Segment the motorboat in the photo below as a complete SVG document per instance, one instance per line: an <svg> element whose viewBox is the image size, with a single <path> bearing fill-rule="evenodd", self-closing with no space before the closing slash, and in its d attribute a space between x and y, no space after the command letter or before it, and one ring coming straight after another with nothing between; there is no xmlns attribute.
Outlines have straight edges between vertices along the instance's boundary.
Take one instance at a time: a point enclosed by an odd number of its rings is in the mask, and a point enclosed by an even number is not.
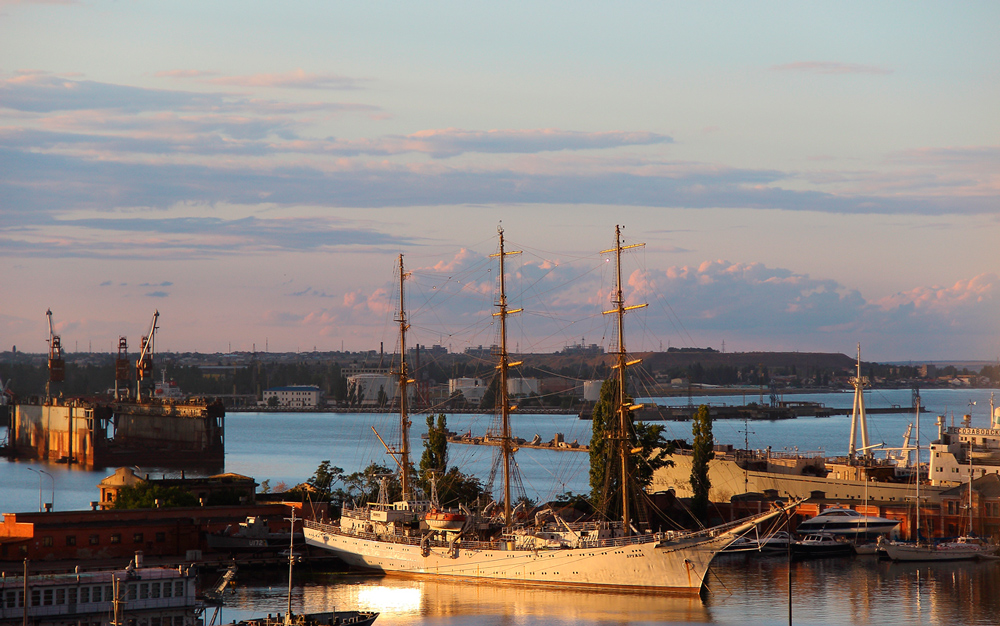
<svg viewBox="0 0 1000 626"><path fill-rule="evenodd" d="M852 539L867 538L873 538L879 535L886 535L898 525L901 521L881 517L866 515L852 509L841 507L826 509L821 514L800 523L797 530L800 534L819 533L848 537Z"/></svg>
<svg viewBox="0 0 1000 626"><path fill-rule="evenodd" d="M842 537L836 537L830 534L816 533L805 536L802 540L792 543L792 554L794 558L818 558L849 555L853 553L853 548L851 543Z"/></svg>

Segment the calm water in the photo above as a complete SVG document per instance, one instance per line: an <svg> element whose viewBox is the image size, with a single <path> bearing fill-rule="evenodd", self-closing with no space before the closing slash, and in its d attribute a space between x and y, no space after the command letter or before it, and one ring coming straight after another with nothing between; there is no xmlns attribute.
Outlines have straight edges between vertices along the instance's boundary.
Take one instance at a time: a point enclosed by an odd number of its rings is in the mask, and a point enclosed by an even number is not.
<svg viewBox="0 0 1000 626"><path fill-rule="evenodd" d="M293 597L297 610L317 611L356 605L382 611L378 624L615 624L672 623L760 624L787 623L787 567L782 559L751 559L728 556L718 559L708 582L712 592L704 599L656 595L591 593L389 578L298 577ZM997 596L1000 566L994 563L922 566L902 566L857 559L797 563L793 566L794 622L804 624L993 624L1000 620ZM227 416L226 470L292 486L309 478L320 462L327 459L349 472L361 469L372 460L392 464L371 429L373 425L387 442L399 436L393 415L349 414L243 414ZM110 470L85 471L61 465L0 461L0 511L32 511L53 499L56 510L85 509L98 495L96 485ZM831 455L847 454L850 416L749 423L750 448L822 450ZM587 454L523 449L517 457L527 496L543 502L567 490L587 492ZM935 437L934 416L955 413L956 424L971 409L974 427L988 427L989 390L923 390L922 397L927 410L921 424L923 445ZM278 574L273 584L240 586L235 607L225 609L225 620L284 611L286 582ZM538 433L544 441L561 432L567 441L589 442L591 424L571 416L515 415L514 434L529 439ZM494 447L451 445L450 464L485 478L491 468ZM869 415L871 441L898 447L912 414ZM712 430L718 442L743 446L746 428L742 421L716 420ZM910 391L873 391L866 394L868 407L909 406ZM450 415L447 422L452 431L481 433L490 425L491 416ZM849 408L851 394L821 394L794 397ZM690 438L690 423L664 422L667 438ZM694 397L693 403L742 404L743 395L728 397ZM425 425L421 416L415 416L411 447L419 453ZM662 401L686 405L687 397ZM157 476L157 468L140 468Z"/></svg>
<svg viewBox="0 0 1000 626"><path fill-rule="evenodd" d="M709 592L704 597L660 594L587 592L393 577L356 577L337 575L296 575L292 598L294 611L318 611L357 607L382 613L376 623L383 626L410 624L456 625L602 625L677 624L764 625L788 623L788 565L784 558L727 555L717 559L710 573ZM1000 601L995 593L1000 583L1000 565L989 563L906 565L879 562L870 556L802 562L792 564L792 615L794 624L917 625L996 624L1000 614ZM250 586L240 586L222 614L225 621L285 612L287 583L281 572Z"/></svg>

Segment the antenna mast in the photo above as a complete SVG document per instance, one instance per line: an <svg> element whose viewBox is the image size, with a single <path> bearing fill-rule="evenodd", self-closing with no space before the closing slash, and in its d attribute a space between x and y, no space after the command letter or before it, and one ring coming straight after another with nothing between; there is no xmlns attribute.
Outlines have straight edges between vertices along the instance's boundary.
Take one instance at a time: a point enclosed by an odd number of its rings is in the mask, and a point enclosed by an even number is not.
<svg viewBox="0 0 1000 626"><path fill-rule="evenodd" d="M628 361L624 336L624 318L625 312L649 306L645 304L625 306L622 287L621 254L623 250L645 246L644 243L621 246L621 226L616 224L616 235L615 248L602 251L602 254L614 252L616 260L616 289L611 303L616 307L602 313L616 315L618 328L618 348L616 358L616 363L613 367L617 369L618 383L618 417L617 431L610 435L618 440L620 473L621 478L620 487L622 494L622 514L623 532L628 533L631 525L629 507L630 491L629 487L631 443L631 411L642 406L627 404L627 379L626 370L628 366L640 363L641 359Z"/></svg>
<svg viewBox="0 0 1000 626"><path fill-rule="evenodd" d="M500 349L498 369L499 373L499 401L501 412L501 449L503 468L504 498L504 524L509 527L512 523L511 482L511 465L513 449L510 425L510 405L507 382L509 368L520 364L521 362L510 362L507 347L507 337L506 322L507 316L523 311L523 309L508 310L505 289L505 256L519 254L520 251L504 252L504 230L502 226L498 228L499 242L499 253L490 256L499 257L499 297L496 305L499 310L492 315L500 319Z"/></svg>

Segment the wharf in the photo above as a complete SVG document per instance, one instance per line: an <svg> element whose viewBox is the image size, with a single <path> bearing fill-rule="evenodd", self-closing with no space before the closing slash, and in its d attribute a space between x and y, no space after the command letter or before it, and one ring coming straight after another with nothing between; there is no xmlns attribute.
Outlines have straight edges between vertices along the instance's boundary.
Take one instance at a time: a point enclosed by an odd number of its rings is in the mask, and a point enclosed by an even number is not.
<svg viewBox="0 0 1000 626"><path fill-rule="evenodd" d="M774 420L793 419L800 417L828 417L836 415L851 415L853 408L844 408L828 407L819 403L803 402L780 402L778 407L764 406L755 404L745 405L708 405L710 415L713 420L724 419ZM671 407L648 404L633 413L635 419L642 421L690 421L697 410L698 406ZM915 407L894 405L890 407L866 408L865 413L870 415L879 414L902 414L915 412ZM589 410L579 414L580 419L593 419ZM926 407L921 407L921 411L926 411Z"/></svg>
<svg viewBox="0 0 1000 626"><path fill-rule="evenodd" d="M519 438L514 438L514 445L518 448L540 449L558 451L590 452L587 444L579 444L575 441L571 442L564 442L558 433L551 441L541 442L538 436L529 441ZM499 446L501 442L500 438L480 437L474 437L468 434L448 436L448 443L474 445Z"/></svg>

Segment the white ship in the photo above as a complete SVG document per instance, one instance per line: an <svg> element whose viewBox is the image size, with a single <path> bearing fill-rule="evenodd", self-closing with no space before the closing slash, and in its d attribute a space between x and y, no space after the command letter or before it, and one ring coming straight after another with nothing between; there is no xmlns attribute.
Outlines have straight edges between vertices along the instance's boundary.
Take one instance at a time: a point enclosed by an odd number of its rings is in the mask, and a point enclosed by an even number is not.
<svg viewBox="0 0 1000 626"><path fill-rule="evenodd" d="M916 448L911 442L911 428L907 429L901 448L886 448L886 458L876 458L873 451L882 444L872 444L869 438L863 390L869 383L868 377L862 376L859 344L856 376L852 377L854 397L848 455L844 457L827 457L820 451L781 451L740 449L730 445L716 446L715 457L710 463L711 500L725 501L736 495L753 492L764 493L773 491L784 497L807 499L817 497L849 502L905 503L912 500L913 482L917 466L914 455ZM992 469L975 468L976 475L1000 471L1000 424L995 429L941 428L938 441L931 444L930 483L924 487L925 501L939 503L941 494L961 482L961 475L968 476L969 468L964 453L968 451L970 439L975 441L974 454L983 456L983 464L993 462ZM655 491L674 490L678 497L690 497L691 451L679 450L672 457L675 465L656 470L650 490Z"/></svg>
<svg viewBox="0 0 1000 626"><path fill-rule="evenodd" d="M697 532L640 532L629 516L631 489L621 489L623 520L569 523L548 509L528 521L517 521L511 495L514 445L510 429L510 409L506 381L510 363L506 345L506 317L521 310L508 310L505 293L504 257L517 252L505 252L502 228L499 235L499 292L497 317L500 330L499 365L500 450L504 491L503 504L474 512L464 507L453 519L465 518L461 530L435 530L421 520L434 509L432 503L411 498L406 387L409 382L405 361L400 368L401 441L398 448L388 450L399 463L403 500L389 503L385 479L377 503L343 511L339 521L307 520L303 531L308 544L334 552L349 565L383 572L493 580L506 583L554 584L584 587L647 588L699 592L714 556L754 524L783 513L791 504L745 520ZM632 406L626 404L625 368L628 364L623 333L625 311L645 305L625 306L621 286L621 251L634 246L622 246L619 227L613 252L618 266L613 314L617 315L619 344L617 354L618 389L617 424L609 424L610 436L619 455L608 465L630 482L632 462L630 440ZM403 282L406 276L400 255L400 355L405 355L406 316L403 304Z"/></svg>

